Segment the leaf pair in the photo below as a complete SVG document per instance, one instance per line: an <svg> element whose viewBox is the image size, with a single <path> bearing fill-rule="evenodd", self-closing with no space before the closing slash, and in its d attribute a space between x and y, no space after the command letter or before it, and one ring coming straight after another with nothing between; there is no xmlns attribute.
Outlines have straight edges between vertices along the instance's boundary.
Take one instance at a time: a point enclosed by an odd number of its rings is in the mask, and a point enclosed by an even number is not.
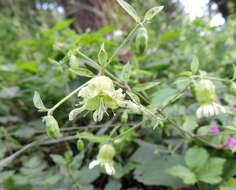
<svg viewBox="0 0 236 190"><path fill-rule="evenodd" d="M141 20L139 16L133 7L125 1L123 0L117 0L117 1L124 10L125 10L138 24ZM158 7L154 7L147 11L144 17L144 22L148 22L152 20L154 16L155 16L165 7L161 6L156 6Z"/></svg>

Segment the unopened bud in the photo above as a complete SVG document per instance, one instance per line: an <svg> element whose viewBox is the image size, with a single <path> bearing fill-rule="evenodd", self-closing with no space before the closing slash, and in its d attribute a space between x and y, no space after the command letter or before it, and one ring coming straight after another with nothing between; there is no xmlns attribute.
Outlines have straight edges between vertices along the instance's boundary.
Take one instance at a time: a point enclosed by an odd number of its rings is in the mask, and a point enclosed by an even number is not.
<svg viewBox="0 0 236 190"><path fill-rule="evenodd" d="M198 81L195 86L196 93L196 97L199 103L202 104L210 104L214 102L215 100L215 87L213 83L209 80L201 79L203 80Z"/></svg>
<svg viewBox="0 0 236 190"><path fill-rule="evenodd" d="M139 28L137 32L136 42L135 46L136 44L137 53L141 55L144 54L147 48L148 44L148 33L145 27L140 27L142 28Z"/></svg>
<svg viewBox="0 0 236 190"><path fill-rule="evenodd" d="M58 123L54 117L50 115L47 116L46 115L43 119L43 123L44 122L46 126L45 130L46 128L46 132L49 137L54 138L58 138L62 135L60 133L60 129Z"/></svg>
<svg viewBox="0 0 236 190"><path fill-rule="evenodd" d="M84 149L84 144L83 140L80 139L78 140L76 146L77 144L77 148L79 151L83 151Z"/></svg>
<svg viewBox="0 0 236 190"><path fill-rule="evenodd" d="M111 144L104 144L104 146L103 144L99 150L99 152L97 158L97 159L103 161L108 161L108 162L113 160L113 158L116 152L114 148Z"/></svg>

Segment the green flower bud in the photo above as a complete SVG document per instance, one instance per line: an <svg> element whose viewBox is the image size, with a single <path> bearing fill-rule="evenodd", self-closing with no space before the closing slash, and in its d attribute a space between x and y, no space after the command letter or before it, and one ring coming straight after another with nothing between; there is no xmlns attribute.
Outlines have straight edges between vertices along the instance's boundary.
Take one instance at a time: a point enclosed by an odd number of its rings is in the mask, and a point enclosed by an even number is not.
<svg viewBox="0 0 236 190"><path fill-rule="evenodd" d="M136 43L135 42L137 53L141 55L144 54L147 48L148 44L148 35L147 31L145 27L140 27L137 32Z"/></svg>
<svg viewBox="0 0 236 190"><path fill-rule="evenodd" d="M84 144L83 140L80 139L78 140L76 146L77 144L77 148L79 151L83 151L84 149Z"/></svg>
<svg viewBox="0 0 236 190"><path fill-rule="evenodd" d="M43 117L43 122L44 122L46 126L45 130L46 128L46 132L49 137L54 138L59 138L61 136L60 131L60 129L58 123L54 117L50 115Z"/></svg>
<svg viewBox="0 0 236 190"><path fill-rule="evenodd" d="M235 95L236 95L236 83L234 82L232 82L230 88L230 92Z"/></svg>
<svg viewBox="0 0 236 190"><path fill-rule="evenodd" d="M196 93L196 97L199 103L202 104L210 104L214 102L215 100L215 87L213 83L209 80L201 79L203 80L198 81L195 86Z"/></svg>
<svg viewBox="0 0 236 190"><path fill-rule="evenodd" d="M112 162L114 156L116 152L114 148L111 144L104 144L104 146L103 144L99 150L99 152L97 158L100 162Z"/></svg>

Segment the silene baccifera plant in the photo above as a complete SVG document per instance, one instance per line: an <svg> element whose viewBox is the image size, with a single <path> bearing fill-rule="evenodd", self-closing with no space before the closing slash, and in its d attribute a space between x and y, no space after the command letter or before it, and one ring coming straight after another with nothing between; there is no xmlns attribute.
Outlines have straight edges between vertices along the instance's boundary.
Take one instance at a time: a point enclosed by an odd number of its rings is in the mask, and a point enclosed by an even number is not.
<svg viewBox="0 0 236 190"><path fill-rule="evenodd" d="M84 111L92 112L93 120L96 122L101 122L111 109L114 113L119 108L127 109L144 116L143 122L150 118L155 123L153 127L155 128L164 121L174 123L160 108L152 108L149 100L140 93L132 89L129 85L122 81L106 69L114 58L118 55L124 46L135 37L135 45L137 54L144 56L148 45L148 32L146 26L163 8L163 6L154 7L147 11L142 19L136 12L133 7L123 0L117 0L120 6L135 20L136 24L134 28L109 58L103 43L98 55L98 62L96 62L84 54L78 49L69 52L67 56L70 67L78 67L76 56L78 55L87 60L89 65L99 72L98 74L82 85L73 91L51 108L46 108L43 103L38 92L35 92L33 100L35 107L41 112L45 112L48 114L41 119L45 125L46 134L52 138L60 138L62 135L57 121L53 115L54 111L63 103L74 95L77 95L79 99L79 105L68 113L68 119L73 120ZM190 87L193 83L193 89L196 100L200 105L196 112L197 118L210 117L221 113L226 113L226 109L218 102L216 104L216 89L213 80L224 80L212 77L208 77L205 72L201 71L197 76L199 64L197 58L194 58L191 67L191 72L182 73L181 76L192 82L187 86ZM109 140L101 145L98 152L97 158L88 165L90 169L98 165L103 166L107 174L112 175L116 174L113 160L116 154L115 145L125 133L123 133L116 137L109 138ZM232 136L221 146L215 145L210 143L198 136L190 132L185 130L176 124L173 124L177 129L193 138L195 138L215 148L227 148L231 149L236 145L236 141ZM81 150L84 145L82 140L83 136L78 135L79 140L77 145ZM233 81L236 77L231 80L224 79L225 81L234 84ZM131 128L128 131L134 130L137 126L136 125ZM142 102L138 100L142 98Z"/></svg>

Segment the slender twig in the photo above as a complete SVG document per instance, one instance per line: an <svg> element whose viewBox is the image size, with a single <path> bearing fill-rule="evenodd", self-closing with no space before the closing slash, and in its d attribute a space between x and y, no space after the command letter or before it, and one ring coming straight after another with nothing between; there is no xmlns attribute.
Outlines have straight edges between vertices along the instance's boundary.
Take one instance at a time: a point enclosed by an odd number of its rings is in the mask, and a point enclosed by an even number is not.
<svg viewBox="0 0 236 190"><path fill-rule="evenodd" d="M0 161L0 168L4 167L5 166L11 162L17 157L24 152L31 148L36 147L34 146L46 145L55 144L66 141L74 140L78 138L77 136L67 136L69 137L65 137L53 140L47 140L43 139L32 142L22 147L22 148L11 155L5 158Z"/></svg>
<svg viewBox="0 0 236 190"><path fill-rule="evenodd" d="M140 126L141 126L141 124L145 121L142 121L138 123L129 129L127 130L123 133L122 133L119 135L113 138L113 142L114 141L122 137L128 133L134 130Z"/></svg>
<svg viewBox="0 0 236 190"><path fill-rule="evenodd" d="M78 91L86 85L87 85L88 82L85 83L73 91L61 100L55 105L50 109L49 108L48 115L52 115L55 109L56 109L63 103L68 99L78 92Z"/></svg>
<svg viewBox="0 0 236 190"><path fill-rule="evenodd" d="M140 24L136 24L136 25L133 29L123 41L120 46L116 49L110 58L108 62L109 65L114 58L115 57L118 55L121 50L126 44L133 36L136 32L137 30L140 26Z"/></svg>
<svg viewBox="0 0 236 190"><path fill-rule="evenodd" d="M223 78L225 79L220 78L207 76L196 75L192 75L188 77L195 78L201 78L205 79L214 80L220 81L227 82L231 83L233 81L231 79L227 79Z"/></svg>

